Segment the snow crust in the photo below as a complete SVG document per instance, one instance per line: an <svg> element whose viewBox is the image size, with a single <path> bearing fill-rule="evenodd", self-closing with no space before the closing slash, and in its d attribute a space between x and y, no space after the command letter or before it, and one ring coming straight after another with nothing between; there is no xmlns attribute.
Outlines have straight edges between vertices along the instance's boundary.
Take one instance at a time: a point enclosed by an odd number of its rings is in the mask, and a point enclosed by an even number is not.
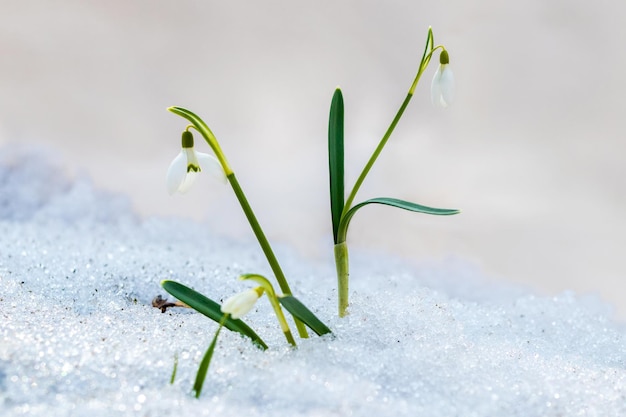
<svg viewBox="0 0 626 417"><path fill-rule="evenodd" d="M4 151L0 160L0 408L5 416L94 416L135 415L148 416L542 416L626 416L626 342L624 325L611 320L611 308L599 301L566 293L550 298L537 296L524 290L490 283L477 269L461 261L448 261L413 267L393 258L351 250L351 313L346 319L337 319L334 266L330 257L320 265L300 258L288 247L275 248L296 295L333 329L334 335L300 340L297 350L288 348L265 297L245 319L271 347L264 353L233 332L222 331L200 400L190 394L197 367L217 325L205 317L188 310L174 309L163 314L150 305L154 295L167 295L158 284L163 279L175 279L219 301L247 287L236 279L242 273L255 272L272 276L255 241L238 242L214 235L205 226L176 218L138 218L124 196L106 194L83 179L72 180L43 153ZM180 359L175 384L169 384L175 354Z"/></svg>

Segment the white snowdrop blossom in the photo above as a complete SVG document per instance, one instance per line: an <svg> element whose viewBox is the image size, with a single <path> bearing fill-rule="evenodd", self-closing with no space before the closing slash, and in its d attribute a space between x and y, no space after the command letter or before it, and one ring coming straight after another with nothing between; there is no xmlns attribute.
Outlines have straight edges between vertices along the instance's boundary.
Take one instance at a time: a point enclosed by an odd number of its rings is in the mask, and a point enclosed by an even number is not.
<svg viewBox="0 0 626 417"><path fill-rule="evenodd" d="M263 290L260 286L234 295L226 300L221 307L221 311L226 314L230 314L233 319L237 319L248 313L262 294Z"/></svg>
<svg viewBox="0 0 626 417"><path fill-rule="evenodd" d="M444 50L440 55L440 64L433 78L431 88L431 96L433 105L439 107L445 108L449 106L454 99L455 91L455 85L453 73L449 65L449 59L447 51Z"/></svg>
<svg viewBox="0 0 626 417"><path fill-rule="evenodd" d="M195 151L192 133L185 130L182 137L182 150L173 160L168 169L166 177L167 192L171 195L177 192L184 193L189 190L198 174L202 171L206 171L223 182L226 183L226 177L223 168L217 159L211 155Z"/></svg>

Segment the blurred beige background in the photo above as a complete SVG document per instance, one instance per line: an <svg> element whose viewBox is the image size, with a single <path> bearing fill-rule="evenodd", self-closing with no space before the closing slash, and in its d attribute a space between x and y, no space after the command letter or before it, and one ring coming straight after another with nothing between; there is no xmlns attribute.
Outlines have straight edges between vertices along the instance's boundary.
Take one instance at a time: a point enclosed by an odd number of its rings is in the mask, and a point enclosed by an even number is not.
<svg viewBox="0 0 626 417"><path fill-rule="evenodd" d="M456 105L444 112L430 106L429 83L437 65L431 65L399 127L359 194L360 199L387 195L434 206L463 208L462 216L438 219L375 206L364 210L353 221L349 238L352 247L396 254L417 261L455 256L478 264L490 278L526 284L548 295L570 288L580 293L596 293L617 306L621 319L625 319L626 182L623 165L626 135L624 92L626 88L626 7L617 1L432 1L176 1L0 1L0 143L44 144L54 149L74 175L90 175L98 186L130 195L136 209L144 215L173 215L205 220L220 234L249 239L249 229L230 190L206 177L187 195L171 197L165 193L164 177L167 166L179 150L183 121L165 111L166 106L181 105L201 114L216 133L271 240L295 246L306 257L332 262L327 181L326 137L329 102L336 85L342 86L346 102L347 186L351 185L402 101L417 69L428 26L433 25L436 43L446 44L458 84Z"/></svg>

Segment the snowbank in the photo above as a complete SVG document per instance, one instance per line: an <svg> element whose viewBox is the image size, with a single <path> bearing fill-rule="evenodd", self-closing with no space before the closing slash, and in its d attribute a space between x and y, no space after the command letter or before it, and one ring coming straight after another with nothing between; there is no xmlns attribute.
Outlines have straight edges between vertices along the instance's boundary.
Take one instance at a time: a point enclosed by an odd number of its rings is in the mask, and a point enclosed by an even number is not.
<svg viewBox="0 0 626 417"><path fill-rule="evenodd" d="M264 353L234 333L223 331L200 400L189 395L196 369L217 325L197 313L173 309L164 314L150 305L162 279L175 279L220 301L245 287L235 279L244 272L270 273L256 242L236 242L215 236L203 226L174 218L137 218L124 197L102 193L83 180L71 180L43 154L4 152L0 167L0 401L3 415L19 415L266 416L621 416L626 415L626 343L624 326L611 321L608 306L567 293L554 298L540 298L516 288L494 287L472 267L456 261L411 268L398 261L353 251L351 313L346 319L337 319L332 258L320 266L298 258L287 248L277 248L277 254L298 297L334 330L334 337L302 339L297 350L288 349L266 299L245 319L271 347ZM175 354L180 358L175 385L168 385Z"/></svg>

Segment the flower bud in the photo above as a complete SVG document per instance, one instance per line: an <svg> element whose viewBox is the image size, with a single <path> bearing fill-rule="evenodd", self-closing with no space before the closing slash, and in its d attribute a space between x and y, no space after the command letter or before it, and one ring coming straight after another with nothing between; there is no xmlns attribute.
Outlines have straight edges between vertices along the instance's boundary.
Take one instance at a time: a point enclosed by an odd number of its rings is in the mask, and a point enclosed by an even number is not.
<svg viewBox="0 0 626 417"><path fill-rule="evenodd" d="M248 313L263 293L263 287L257 287L234 295L226 300L221 307L221 311L226 314L230 314L233 319L237 319Z"/></svg>
<svg viewBox="0 0 626 417"><path fill-rule="evenodd" d="M440 54L440 64L445 65L449 64L449 55L447 51L448 50L443 50Z"/></svg>
<svg viewBox="0 0 626 417"><path fill-rule="evenodd" d="M193 134L189 131L185 130L182 134L181 143L182 141L182 148L193 148L194 146L194 141Z"/></svg>

